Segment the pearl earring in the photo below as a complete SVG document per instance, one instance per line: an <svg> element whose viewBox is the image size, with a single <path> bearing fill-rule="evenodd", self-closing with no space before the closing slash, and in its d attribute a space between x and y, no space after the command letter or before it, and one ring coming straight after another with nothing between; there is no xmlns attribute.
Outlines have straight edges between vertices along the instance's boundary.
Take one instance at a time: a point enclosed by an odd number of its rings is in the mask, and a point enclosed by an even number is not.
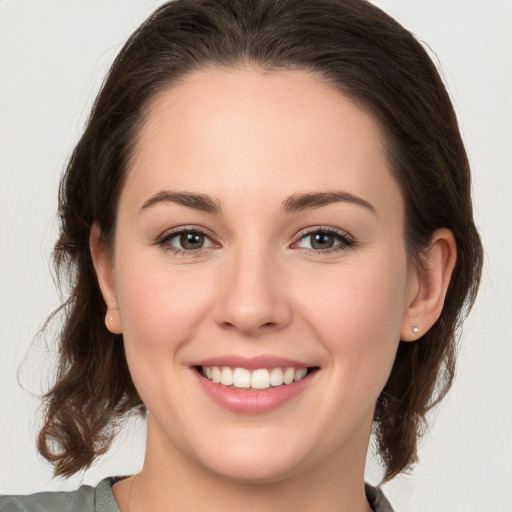
<svg viewBox="0 0 512 512"><path fill-rule="evenodd" d="M416 336L419 333L420 329L416 326L412 326L412 331Z"/></svg>

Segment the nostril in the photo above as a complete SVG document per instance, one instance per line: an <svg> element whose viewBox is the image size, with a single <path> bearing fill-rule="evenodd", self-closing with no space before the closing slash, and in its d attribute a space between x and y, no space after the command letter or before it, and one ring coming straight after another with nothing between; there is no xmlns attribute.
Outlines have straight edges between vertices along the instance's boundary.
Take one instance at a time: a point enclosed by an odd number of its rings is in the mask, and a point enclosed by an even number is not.
<svg viewBox="0 0 512 512"><path fill-rule="evenodd" d="M221 326L227 329L240 329L235 324L231 322L225 321L226 322L222 322ZM258 327L261 328L273 328L278 324L275 322L265 322Z"/></svg>

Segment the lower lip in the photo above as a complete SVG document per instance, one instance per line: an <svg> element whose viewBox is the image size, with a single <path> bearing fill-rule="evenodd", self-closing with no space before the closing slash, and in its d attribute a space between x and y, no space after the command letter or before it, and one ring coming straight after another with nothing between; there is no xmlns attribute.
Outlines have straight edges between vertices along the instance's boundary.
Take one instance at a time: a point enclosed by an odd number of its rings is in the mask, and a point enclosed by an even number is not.
<svg viewBox="0 0 512 512"><path fill-rule="evenodd" d="M194 369L194 371L200 384L210 398L215 402L224 408L232 412L250 414L258 414L273 410L285 404L290 401L302 392L311 382L314 376L317 372L308 373L308 375L299 381L289 384L256 391L232 388L219 384L215 383L204 377Z"/></svg>

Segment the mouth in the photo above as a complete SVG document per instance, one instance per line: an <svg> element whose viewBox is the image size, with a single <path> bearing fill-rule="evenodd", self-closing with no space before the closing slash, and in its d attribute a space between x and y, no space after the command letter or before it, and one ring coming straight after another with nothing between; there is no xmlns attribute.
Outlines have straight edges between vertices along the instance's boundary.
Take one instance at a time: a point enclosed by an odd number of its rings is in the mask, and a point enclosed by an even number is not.
<svg viewBox="0 0 512 512"><path fill-rule="evenodd" d="M200 386L206 394L214 403L231 412L250 415L264 413L284 406L288 403L294 401L314 385L321 366L308 366L305 362L272 355L263 354L251 357L245 357L233 354L225 354L197 361L190 366Z"/></svg>
<svg viewBox="0 0 512 512"><path fill-rule="evenodd" d="M256 391L260 391L289 385L295 382L299 382L311 373L317 370L317 367L284 367L262 368L250 369L242 367L216 366L197 366L196 369L200 374L203 377L214 383L233 389L238 389Z"/></svg>

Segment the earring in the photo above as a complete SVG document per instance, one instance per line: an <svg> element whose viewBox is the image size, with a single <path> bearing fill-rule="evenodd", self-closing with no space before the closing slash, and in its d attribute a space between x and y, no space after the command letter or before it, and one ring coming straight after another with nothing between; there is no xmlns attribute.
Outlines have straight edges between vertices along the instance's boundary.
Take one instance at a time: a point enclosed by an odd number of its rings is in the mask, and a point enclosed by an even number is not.
<svg viewBox="0 0 512 512"><path fill-rule="evenodd" d="M416 326L412 326L412 331L416 336L419 333L420 329Z"/></svg>

